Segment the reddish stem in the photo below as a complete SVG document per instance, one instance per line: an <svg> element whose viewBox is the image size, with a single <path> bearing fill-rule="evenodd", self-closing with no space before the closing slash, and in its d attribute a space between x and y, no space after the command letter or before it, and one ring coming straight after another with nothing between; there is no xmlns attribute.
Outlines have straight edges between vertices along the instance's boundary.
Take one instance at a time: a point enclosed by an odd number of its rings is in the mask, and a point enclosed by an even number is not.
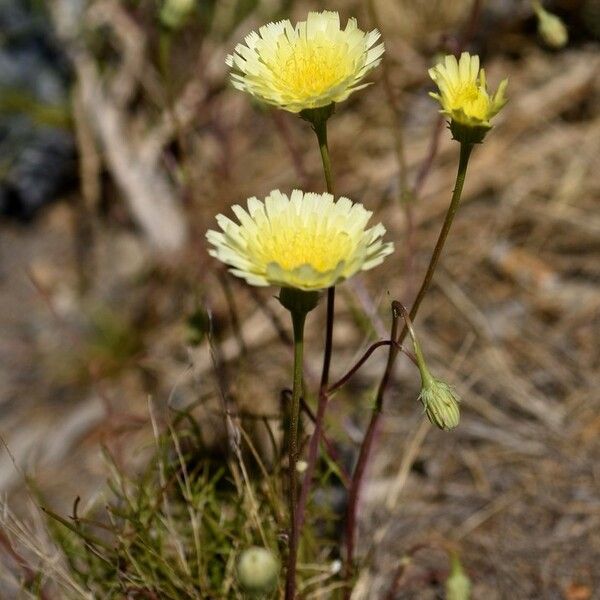
<svg viewBox="0 0 600 600"><path fill-rule="evenodd" d="M366 468L376 436L383 406L383 399L392 374L393 366L400 347L396 344L390 344L388 358L383 376L378 389L375 404L366 434L361 445L350 488L346 516L346 544L347 548L346 567L346 576L348 581L352 578L355 544L357 509ZM398 333L398 323L401 312L397 301L392 301L392 322L390 340L396 340ZM351 589L350 585L346 591L346 598L350 599Z"/></svg>

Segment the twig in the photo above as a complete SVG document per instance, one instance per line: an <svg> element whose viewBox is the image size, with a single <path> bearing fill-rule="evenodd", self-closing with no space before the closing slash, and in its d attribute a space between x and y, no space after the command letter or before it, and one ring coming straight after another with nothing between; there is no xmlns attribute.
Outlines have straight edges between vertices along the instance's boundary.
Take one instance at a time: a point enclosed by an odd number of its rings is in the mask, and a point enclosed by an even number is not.
<svg viewBox="0 0 600 600"><path fill-rule="evenodd" d="M416 359L413 354L398 344L397 344L391 340L383 340L374 343L367 349L363 355L347 373L335 383L330 386L328 390L328 394L331 394L343 386L364 364L376 349L383 346L388 346L395 345L402 352L406 355L416 364Z"/></svg>
<svg viewBox="0 0 600 600"><path fill-rule="evenodd" d="M50 4L56 28L72 61L81 97L81 102L102 148L104 159L129 206L133 218L145 233L155 248L166 253L174 252L182 248L187 238L187 227L173 187L159 161L160 154L156 149L162 150L163 136L159 145L155 143L158 125L142 135L136 134L128 125L130 118L123 105L123 100L130 92L128 87L131 83L130 63L124 57L116 76L103 78L94 59L80 41L80 30L85 20L85 11L77 18L70 3L66 0L59 0ZM126 76L127 86L119 81L119 76ZM112 3L101 2L97 4L101 8ZM127 42L123 40L123 47L132 50ZM117 27L114 31L122 35L122 30ZM106 10L102 17L106 20Z"/></svg>

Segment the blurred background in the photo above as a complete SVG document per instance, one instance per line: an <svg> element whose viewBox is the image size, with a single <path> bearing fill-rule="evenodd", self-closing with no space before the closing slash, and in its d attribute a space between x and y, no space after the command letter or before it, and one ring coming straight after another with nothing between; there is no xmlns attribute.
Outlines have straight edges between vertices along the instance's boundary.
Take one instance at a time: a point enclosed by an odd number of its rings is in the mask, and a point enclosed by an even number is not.
<svg viewBox="0 0 600 600"><path fill-rule="evenodd" d="M223 388L240 411L278 411L280 390L289 385L289 326L271 290L250 289L207 256L204 234L220 211L276 188L324 191L320 160L311 130L296 116L262 107L229 86L224 58L252 29L278 18L304 19L308 10L338 9L343 21L354 15L363 29L380 28L386 45L384 64L373 74L374 84L341 105L330 122L330 145L338 193L365 203L385 225L398 250L380 269L343 286L340 294L332 377L341 376L372 340L387 336L391 298L410 305L424 271L450 197L458 151L427 92L433 88L426 72L440 53L466 49L481 55L492 90L508 75L510 102L471 161L462 206L417 326L432 366L458 389L464 400L461 426L451 434L430 429L417 403L418 381L410 363L401 360L387 398L384 430L361 508L363 546L373 566L360 577L357 594L377 598L433 598L448 566L439 547L449 538L460 550L477 598L600 598L600 349L600 0L558 0L544 4L567 26L568 42L558 26L541 31L533 5L526 0L314 0L0 0L0 434L0 488L14 510L25 513L25 473L57 510L69 510L76 495L88 501L102 490L106 473L100 449L104 444L127 469L143 463L150 437L149 400L159 414L200 402L199 421L219 453L221 420L212 408ZM371 394L384 365L384 354L375 356L331 407L328 430L350 465L369 414ZM313 385L322 356L323 309L309 323L307 370ZM218 352L211 358L206 338L210 329ZM413 558L410 568L398 566L405 555ZM254 427L259 445L266 432Z"/></svg>

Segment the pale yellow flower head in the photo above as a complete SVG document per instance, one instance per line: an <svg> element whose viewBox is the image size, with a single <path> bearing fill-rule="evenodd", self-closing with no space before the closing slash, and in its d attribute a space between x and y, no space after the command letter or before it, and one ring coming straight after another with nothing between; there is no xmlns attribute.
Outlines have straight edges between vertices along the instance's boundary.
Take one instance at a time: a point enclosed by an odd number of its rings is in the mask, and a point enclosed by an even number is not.
<svg viewBox="0 0 600 600"><path fill-rule="evenodd" d="M368 72L379 64L384 50L383 44L375 45L380 36L377 30L366 33L358 29L356 19L350 18L344 30L341 26L338 12L309 12L306 22L298 22L295 27L287 20L267 24L245 38L245 44L238 44L233 54L225 60L232 70L231 78L234 86L266 102L294 113L322 107L345 100L352 92L368 85L359 83Z"/></svg>
<svg viewBox="0 0 600 600"><path fill-rule="evenodd" d="M380 264L393 250L393 243L384 243L381 238L386 231L382 224L366 229L372 213L359 204L342 197L335 201L333 195L309 193L294 190L289 197L275 189L262 202L254 197L247 200L247 211L238 205L232 207L239 224L220 214L216 218L221 231L208 231L206 235L212 247L208 253L230 266L233 274L256 286L273 285L307 291L316 291L335 285L362 270L368 270Z"/></svg>
<svg viewBox="0 0 600 600"><path fill-rule="evenodd" d="M496 115L507 102L505 92L508 80L503 80L494 95L490 96L487 90L485 73L484 69L479 68L480 63L478 55L471 56L468 52L464 52L458 61L454 55L447 55L444 60L428 71L430 76L439 88L439 93L430 93L431 96L439 101L442 107L441 112L446 115L454 122L467 127L491 129L490 119Z"/></svg>

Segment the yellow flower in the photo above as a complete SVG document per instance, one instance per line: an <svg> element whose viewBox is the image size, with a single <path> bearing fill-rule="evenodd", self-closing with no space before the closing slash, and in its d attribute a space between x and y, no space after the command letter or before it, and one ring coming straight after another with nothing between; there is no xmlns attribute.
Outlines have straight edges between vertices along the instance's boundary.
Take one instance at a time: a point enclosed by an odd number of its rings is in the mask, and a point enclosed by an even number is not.
<svg viewBox="0 0 600 600"><path fill-rule="evenodd" d="M382 262L386 256L393 252L393 244L381 242L385 229L381 224L365 229L372 214L361 205L343 197L335 201L332 195L310 193L294 190L289 198L278 190L273 190L263 202L254 197L247 200L247 211L238 205L232 207L239 225L220 213L216 218L222 232L210 230L206 235L211 246L210 254L232 267L231 272L255 286L274 285L308 291L325 289L350 277L359 271L371 269Z"/></svg>
<svg viewBox="0 0 600 600"><path fill-rule="evenodd" d="M379 65L384 49L383 43L373 47L380 35L377 30L366 33L358 29L356 19L349 19L345 29L341 30L338 12L309 12L307 21L297 23L295 27L287 20L267 24L245 38L245 44L238 44L233 54L228 56L226 62L232 69L232 82L235 87L249 93L265 102L295 113L308 109L320 108L346 99L352 92L369 84L358 84L369 71Z"/></svg>
<svg viewBox="0 0 600 600"><path fill-rule="evenodd" d="M496 115L507 102L505 92L508 80L506 79L501 82L496 93L492 97L488 94L484 69L479 69L479 57L463 52L459 61L452 55L445 56L444 62L429 70L429 75L437 85L440 93L430 93L431 96L439 101L442 107L441 112L449 117L454 122L464 126L487 130L491 128L490 119Z"/></svg>

